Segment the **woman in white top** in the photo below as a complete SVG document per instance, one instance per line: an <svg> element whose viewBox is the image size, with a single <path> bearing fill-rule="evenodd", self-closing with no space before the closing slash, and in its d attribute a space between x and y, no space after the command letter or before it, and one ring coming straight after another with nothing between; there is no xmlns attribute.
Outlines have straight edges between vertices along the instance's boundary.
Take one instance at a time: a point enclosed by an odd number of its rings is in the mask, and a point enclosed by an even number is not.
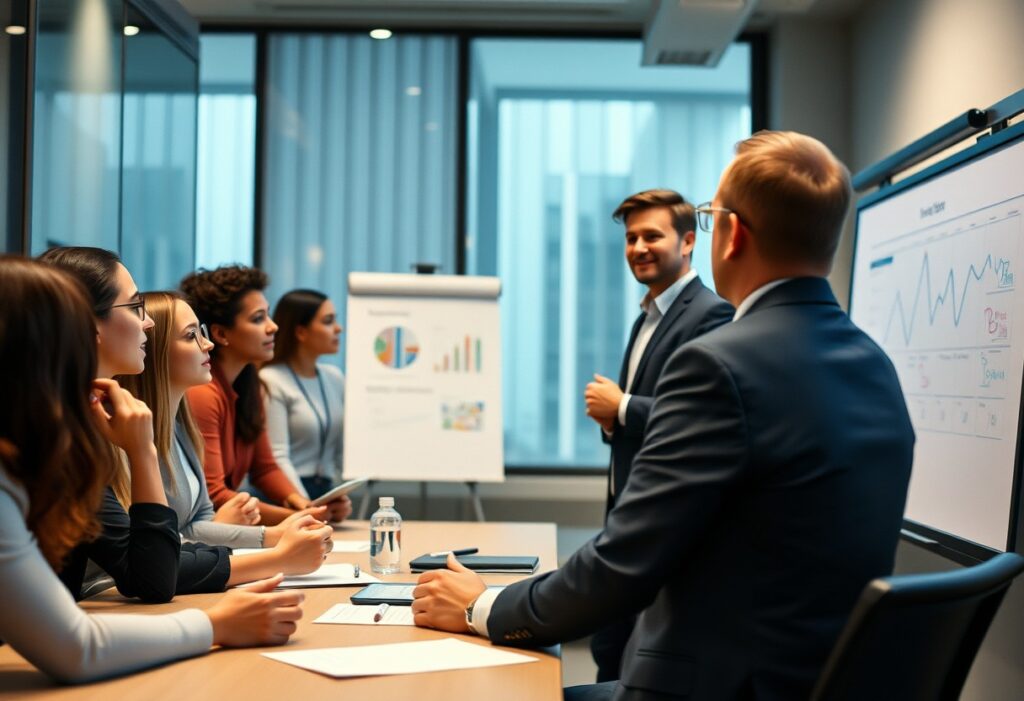
<svg viewBox="0 0 1024 701"><path fill-rule="evenodd" d="M125 386L152 408L155 441L169 507L176 512L179 530L185 538L211 545L267 549L261 553L229 558L228 571L223 574L228 583L243 582L280 571L286 574L304 574L318 569L330 548L332 529L315 519L326 514L326 506L297 512L272 528L253 524L259 519L258 502L242 492L215 512L207 490L200 457L203 451L202 440L185 398L186 389L212 381L209 351L215 346L192 309L178 292L150 292L142 295L154 326L146 332L148 353L145 370L139 375L124 379Z"/></svg>
<svg viewBox="0 0 1024 701"><path fill-rule="evenodd" d="M284 643L296 628L302 597L298 592L269 593L281 580L276 576L244 591L232 591L208 610L189 609L166 615L87 614L75 605L74 598L53 570L77 544L98 534L97 512L104 491L117 469L110 444L130 453L152 447L152 424L147 411L113 380L97 378L96 321L83 286L67 274L41 262L0 255L0 390L5 398L0 404L0 602L0 638L45 673L70 683L115 675L207 651L211 645L242 646Z"/></svg>
<svg viewBox="0 0 1024 701"><path fill-rule="evenodd" d="M340 481L342 468L344 379L340 370L332 365L317 362L320 356L337 353L342 328L338 323L334 304L323 294L313 290L300 289L289 292L282 297L274 310L273 319L278 326L273 360L261 370L260 377L266 388L267 427L274 456L278 464L296 484L300 482L308 497L315 499Z"/></svg>

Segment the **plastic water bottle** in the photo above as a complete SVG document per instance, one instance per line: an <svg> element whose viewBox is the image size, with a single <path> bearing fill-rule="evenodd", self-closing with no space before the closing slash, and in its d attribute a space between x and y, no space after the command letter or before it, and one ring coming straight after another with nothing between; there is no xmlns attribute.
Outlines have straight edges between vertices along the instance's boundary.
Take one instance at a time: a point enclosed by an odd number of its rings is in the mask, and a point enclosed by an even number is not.
<svg viewBox="0 0 1024 701"><path fill-rule="evenodd" d="M394 497L379 497L379 509L371 516L370 527L370 554L371 568L374 573L387 574L399 573L401 566L401 517L394 507Z"/></svg>

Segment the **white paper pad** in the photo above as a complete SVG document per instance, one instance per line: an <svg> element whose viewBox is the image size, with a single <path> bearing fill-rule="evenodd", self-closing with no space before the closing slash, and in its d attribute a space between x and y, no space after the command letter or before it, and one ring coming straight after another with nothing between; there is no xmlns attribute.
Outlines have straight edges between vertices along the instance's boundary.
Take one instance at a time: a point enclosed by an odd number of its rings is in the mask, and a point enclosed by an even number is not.
<svg viewBox="0 0 1024 701"><path fill-rule="evenodd" d="M355 553L368 552L370 548L369 542L365 541L355 541L334 539L332 552L339 553Z"/></svg>
<svg viewBox="0 0 1024 701"><path fill-rule="evenodd" d="M379 579L362 571L357 579L354 575L353 565L345 563L339 564L324 564L317 571L304 575L294 575L286 576L278 588L292 588L325 587L353 585L364 585L381 582ZM245 588L249 584L243 584L240 588Z"/></svg>
<svg viewBox="0 0 1024 701"><path fill-rule="evenodd" d="M373 619L380 606L364 605L356 605L341 603L333 606L314 621L314 623L372 625L404 625L411 626L415 625L411 607L395 605L389 607L380 621L375 622Z"/></svg>
<svg viewBox="0 0 1024 701"><path fill-rule="evenodd" d="M537 661L532 657L497 649L491 646L468 643L452 638L438 640L366 646L326 648L280 652L262 653L265 657L336 678L366 676L405 674L517 664Z"/></svg>
<svg viewBox="0 0 1024 701"><path fill-rule="evenodd" d="M370 543L362 541L341 540L334 539L332 553L355 553L368 552L370 548ZM241 555L241 556L264 552L269 549L253 548L233 548L233 555Z"/></svg>

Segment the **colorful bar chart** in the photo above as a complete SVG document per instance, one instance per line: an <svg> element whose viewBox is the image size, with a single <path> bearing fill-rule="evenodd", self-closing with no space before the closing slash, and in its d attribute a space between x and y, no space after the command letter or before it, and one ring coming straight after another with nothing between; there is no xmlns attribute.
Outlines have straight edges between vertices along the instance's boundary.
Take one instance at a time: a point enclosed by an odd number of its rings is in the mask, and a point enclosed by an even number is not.
<svg viewBox="0 0 1024 701"><path fill-rule="evenodd" d="M465 335L464 337L452 345L450 350L434 363L434 371L440 373L481 373L483 369L483 346L481 338Z"/></svg>

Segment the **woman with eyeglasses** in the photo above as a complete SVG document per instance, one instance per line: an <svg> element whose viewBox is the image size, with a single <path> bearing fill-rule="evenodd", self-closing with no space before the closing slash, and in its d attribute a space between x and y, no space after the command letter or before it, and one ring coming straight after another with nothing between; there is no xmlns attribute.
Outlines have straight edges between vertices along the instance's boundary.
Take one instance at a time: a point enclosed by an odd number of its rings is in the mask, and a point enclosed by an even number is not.
<svg viewBox="0 0 1024 701"><path fill-rule="evenodd" d="M82 284L90 301L95 328L94 343L97 360L97 376L101 381L94 393L100 407L110 411L116 401L122 403L124 420L138 427L134 443L120 447L120 469L114 470L100 505L99 519L103 527L97 538L74 549L65 560L60 575L77 599L83 595L82 582L86 582L85 594L105 573L111 575L122 595L152 602L168 602L177 591L181 548L176 516L167 504L152 436L152 417L148 407L112 380L114 376L142 373L146 352L146 331L154 324L145 311L145 304L129 271L113 252L91 247L61 247L48 250L39 259L65 272ZM228 550L203 552L201 557L227 561ZM90 560L100 568L87 570Z"/></svg>
<svg viewBox="0 0 1024 701"><path fill-rule="evenodd" d="M216 345L211 352L213 382L187 390L187 397L205 443L204 467L210 496L215 506L219 506L234 496L245 478L273 502L260 501L260 513L264 523L275 525L295 512L309 507L310 501L279 467L273 455L266 429L265 414L258 368L273 358L277 326L270 316L268 303L263 293L268 283L267 274L257 269L240 266L224 266L212 271L201 270L187 276L180 285L186 299L202 323L206 324ZM329 502L326 518L340 522L351 513L351 503L347 496Z"/></svg>
<svg viewBox="0 0 1024 701"><path fill-rule="evenodd" d="M319 291L301 289L288 292L276 304L273 319L279 328L276 336L273 361L261 369L260 376L267 389L267 427L275 459L282 470L297 477L309 497L314 499L326 492L340 479L342 467L342 429L344 382L342 372L335 366L317 362L319 356L338 353L341 330L332 301Z"/></svg>
<svg viewBox="0 0 1024 701"><path fill-rule="evenodd" d="M297 592L268 593L281 582L280 576L261 582L246 590L231 591L208 610L188 609L165 615L86 614L54 573L74 549L101 531L96 515L103 495L119 467L113 457L111 444L129 453L151 444L152 431L131 396L110 380L98 379L97 323L92 312L94 304L77 280L53 266L8 255L0 258L0 368L0 390L6 400L0 404L0 602L0 638L42 671L63 682L80 682L129 672L178 658L201 654L214 645L233 647L284 643L295 630L303 595Z"/></svg>
<svg viewBox="0 0 1024 701"><path fill-rule="evenodd" d="M189 305L175 292L150 292L143 295L148 313L154 324L147 332L149 354L143 374L123 379L125 386L152 408L155 442L161 464L165 489L169 505L176 513L180 531L185 538L211 545L267 549L257 554L231 557L228 562L228 586L277 573L304 574L318 569L330 548L332 529L313 517L324 515L325 506L297 513L275 526L237 525L224 520L219 512L215 513L206 488L201 459L202 441L184 397L187 389L211 382L210 353L214 346Z"/></svg>

